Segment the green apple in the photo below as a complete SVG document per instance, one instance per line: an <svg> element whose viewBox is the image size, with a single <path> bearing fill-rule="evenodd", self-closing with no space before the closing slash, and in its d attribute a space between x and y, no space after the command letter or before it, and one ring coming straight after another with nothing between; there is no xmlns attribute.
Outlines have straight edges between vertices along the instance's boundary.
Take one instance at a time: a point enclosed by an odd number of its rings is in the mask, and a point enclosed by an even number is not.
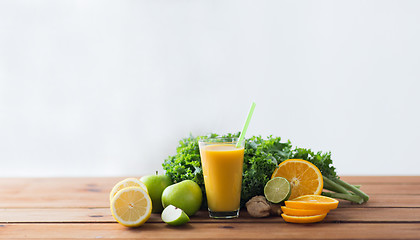
<svg viewBox="0 0 420 240"><path fill-rule="evenodd" d="M202 201L202 194L201 189L198 184L191 180L185 180L178 183L172 185L168 187L163 191L162 196L162 204L164 208L170 205L172 205L183 210L188 216L194 215L199 209L201 205Z"/></svg>
<svg viewBox="0 0 420 240"><path fill-rule="evenodd" d="M182 225L186 223L190 220L188 216L183 210L172 205L168 205L163 211L161 215L162 220L166 223L170 225L177 226Z"/></svg>
<svg viewBox="0 0 420 240"><path fill-rule="evenodd" d="M166 188L172 184L172 182L169 176L155 174L157 175L150 175L144 176L139 180L145 184L148 190L148 193L152 201L152 212L154 213L158 213L162 212L163 209L161 199L162 194L165 188Z"/></svg>

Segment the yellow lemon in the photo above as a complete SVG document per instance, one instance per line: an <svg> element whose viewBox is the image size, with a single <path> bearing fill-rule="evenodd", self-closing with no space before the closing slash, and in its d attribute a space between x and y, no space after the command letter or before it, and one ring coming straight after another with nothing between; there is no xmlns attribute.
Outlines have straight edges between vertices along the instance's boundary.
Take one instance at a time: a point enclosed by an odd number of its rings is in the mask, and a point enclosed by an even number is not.
<svg viewBox="0 0 420 240"><path fill-rule="evenodd" d="M143 188L148 194L148 190L145 184L138 179L134 178L127 178L117 183L113 188L110 193L110 201L111 201L115 194L120 190L124 188L134 186Z"/></svg>
<svg viewBox="0 0 420 240"><path fill-rule="evenodd" d="M140 187L128 187L121 190L119 190L111 200L111 212L115 220L121 224L128 227L136 227L141 225L147 221L151 217L152 203L150 197L144 189Z"/></svg>

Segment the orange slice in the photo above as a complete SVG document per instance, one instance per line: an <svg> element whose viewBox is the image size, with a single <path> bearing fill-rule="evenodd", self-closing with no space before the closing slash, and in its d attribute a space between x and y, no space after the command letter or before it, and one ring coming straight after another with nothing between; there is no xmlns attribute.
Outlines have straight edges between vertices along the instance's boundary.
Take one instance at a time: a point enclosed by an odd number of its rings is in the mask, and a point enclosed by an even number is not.
<svg viewBox="0 0 420 240"><path fill-rule="evenodd" d="M325 214L329 212L329 210L319 209L303 209L291 208L283 206L281 206L282 212L287 215L292 216L309 216L320 215Z"/></svg>
<svg viewBox="0 0 420 240"><path fill-rule="evenodd" d="M322 221L326 216L327 215L325 212L325 214L310 216L291 216L283 213L281 215L286 222L295 223L313 223Z"/></svg>
<svg viewBox="0 0 420 240"><path fill-rule="evenodd" d="M304 195L311 195L315 194L317 195L321 194L323 187L323 178L321 173L319 169L314 165L308 161L300 159L290 159L282 162L279 166L273 173L271 178L277 177L281 177L285 178L290 182L291 186L291 195L289 199L293 200L295 198Z"/></svg>
<svg viewBox="0 0 420 240"><path fill-rule="evenodd" d="M335 199L329 197L318 195L304 195L289 201L285 201L285 203L286 207L291 208L310 210L322 210L327 211L337 208L339 202Z"/></svg>

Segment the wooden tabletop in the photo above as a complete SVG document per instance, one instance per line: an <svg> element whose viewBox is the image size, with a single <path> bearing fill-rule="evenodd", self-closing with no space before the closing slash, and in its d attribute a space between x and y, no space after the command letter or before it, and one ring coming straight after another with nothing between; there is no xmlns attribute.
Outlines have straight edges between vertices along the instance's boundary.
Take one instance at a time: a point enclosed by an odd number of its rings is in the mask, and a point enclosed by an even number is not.
<svg viewBox="0 0 420 240"><path fill-rule="evenodd" d="M93 239L103 238L120 239L169 239L173 238L182 239L420 239L420 176L388 177L342 177L345 181L362 186L362 190L371 196L369 202L363 205L351 204L345 201L341 201L337 209L329 213L322 222L313 224L297 224L285 223L281 217L251 218L243 208L238 219L222 220L209 219L206 211L200 211L197 215L192 217L189 223L180 227L171 227L162 222L159 214L152 214L151 218L142 226L138 228L127 228L116 223L110 213L108 195L113 185L124 178L0 178L0 239Z"/></svg>

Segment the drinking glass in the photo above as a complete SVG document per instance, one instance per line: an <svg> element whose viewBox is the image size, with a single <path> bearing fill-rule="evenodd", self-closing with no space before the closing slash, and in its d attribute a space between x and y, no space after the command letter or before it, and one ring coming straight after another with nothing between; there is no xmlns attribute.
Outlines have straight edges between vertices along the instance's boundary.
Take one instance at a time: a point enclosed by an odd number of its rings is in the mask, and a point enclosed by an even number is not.
<svg viewBox="0 0 420 240"><path fill-rule="evenodd" d="M239 215L243 166L244 150L244 141L238 144L238 138L207 138L199 141L199 146L205 186L207 198L209 215L212 218L234 218L239 216Z"/></svg>

